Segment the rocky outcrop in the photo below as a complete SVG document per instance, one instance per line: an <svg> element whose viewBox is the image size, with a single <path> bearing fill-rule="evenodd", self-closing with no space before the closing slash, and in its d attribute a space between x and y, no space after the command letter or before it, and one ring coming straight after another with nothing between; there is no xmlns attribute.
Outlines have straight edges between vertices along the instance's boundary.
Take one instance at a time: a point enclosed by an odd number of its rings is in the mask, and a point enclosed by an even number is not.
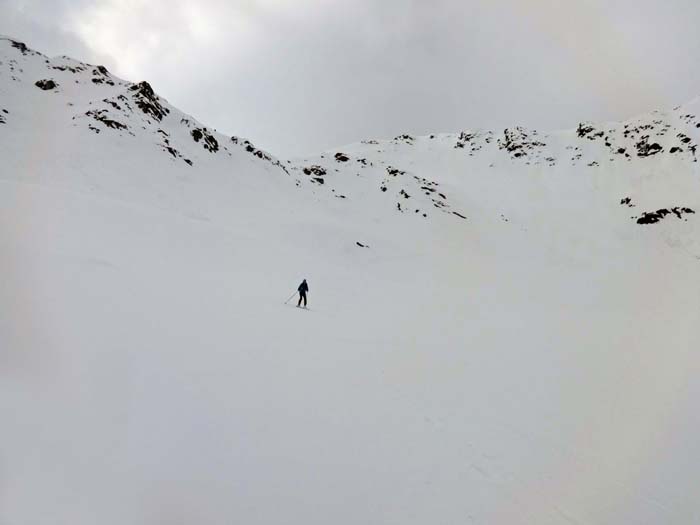
<svg viewBox="0 0 700 525"><path fill-rule="evenodd" d="M281 162L264 151L256 147L248 140L233 136L231 139L232 143L243 147L245 151L262 160L264 160L281 169L289 174L287 169Z"/></svg>
<svg viewBox="0 0 700 525"><path fill-rule="evenodd" d="M325 179L323 178L327 173L326 169L318 165L313 165L303 168L303 173L311 177L311 181L318 184L325 184Z"/></svg>
<svg viewBox="0 0 700 525"><path fill-rule="evenodd" d="M196 143L201 141L204 149L212 153L215 153L219 151L219 145L217 140L208 132L206 128L196 128L191 131L191 135Z"/></svg>
<svg viewBox="0 0 700 525"><path fill-rule="evenodd" d="M671 214L675 215L678 219L682 219L685 214L695 214L695 211L686 207L674 207L669 209L660 209L653 212L644 212L641 217L638 218L636 222L643 225L657 223Z"/></svg>
<svg viewBox="0 0 700 525"><path fill-rule="evenodd" d="M97 66L92 70L93 78L90 80L95 84L103 84L111 86L115 85L114 81L110 77L107 69L103 66Z"/></svg>
<svg viewBox="0 0 700 525"><path fill-rule="evenodd" d="M129 128L126 125L108 117L108 113L107 110L89 110L85 115L92 118L106 126L107 128L119 130L125 130Z"/></svg>
<svg viewBox="0 0 700 525"><path fill-rule="evenodd" d="M402 142L411 145L415 142L415 138L408 134L403 134L398 136L393 139L396 142Z"/></svg>
<svg viewBox="0 0 700 525"><path fill-rule="evenodd" d="M537 140L537 132L527 130L521 127L509 128L504 130L503 138L498 140L499 148L509 152L513 158L519 158L527 156L546 146L544 142Z"/></svg>
<svg viewBox="0 0 700 525"><path fill-rule="evenodd" d="M638 157L648 157L659 153L663 151L663 147L659 143L655 142L650 144L648 136L644 136L640 141L635 144L637 151Z"/></svg>
<svg viewBox="0 0 700 525"><path fill-rule="evenodd" d="M42 56L41 54L29 48L22 42L11 39L2 38L1 40L7 40L10 44L12 48L16 49L24 56L33 55L37 55Z"/></svg>
<svg viewBox="0 0 700 525"><path fill-rule="evenodd" d="M35 82L35 86L45 91L54 90L58 87L58 84L52 79L43 79Z"/></svg>
<svg viewBox="0 0 700 525"><path fill-rule="evenodd" d="M170 113L170 110L162 105L159 98L154 92L152 88L148 82L144 81L134 85L129 88L132 93L132 97L142 112L159 122Z"/></svg>

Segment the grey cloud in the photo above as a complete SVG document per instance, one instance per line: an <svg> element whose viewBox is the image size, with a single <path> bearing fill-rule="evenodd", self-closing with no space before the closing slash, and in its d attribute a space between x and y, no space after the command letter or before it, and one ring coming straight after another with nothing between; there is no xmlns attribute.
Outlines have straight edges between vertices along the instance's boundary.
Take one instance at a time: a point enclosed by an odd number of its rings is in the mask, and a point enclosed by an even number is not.
<svg viewBox="0 0 700 525"><path fill-rule="evenodd" d="M700 74L696 69L700 39L692 21L700 19L700 4L686 0L675 0L662 3L644 0L557 2L551 0L387 1L270 0L229 2L211 0L195 3L176 1L131 2L132 12L109 0L86 2L7 2L0 7L0 32L13 34L53 54L76 53L80 59L97 55L124 76L146 78L175 105L225 133L243 135L280 156L314 152L365 138L393 136L403 132L425 133L481 127L499 128L515 124L544 128L572 127L582 119L620 119L648 110L676 105L700 94ZM102 38L102 25L109 23L109 38ZM8 20L24 20L14 32Z"/></svg>
<svg viewBox="0 0 700 525"><path fill-rule="evenodd" d="M0 34L16 38L27 43L31 47L50 56L57 55L68 55L81 60L97 62L100 57L76 35L66 28L64 15L71 9L78 8L79 2L73 2L71 8L68 2L62 1L50 2L31 0L3 0L0 4Z"/></svg>

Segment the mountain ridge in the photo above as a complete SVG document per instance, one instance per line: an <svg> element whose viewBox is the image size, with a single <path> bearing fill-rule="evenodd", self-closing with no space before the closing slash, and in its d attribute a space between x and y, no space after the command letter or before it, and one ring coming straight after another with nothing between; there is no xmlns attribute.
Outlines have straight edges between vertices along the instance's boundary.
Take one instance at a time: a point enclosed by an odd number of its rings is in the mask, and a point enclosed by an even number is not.
<svg viewBox="0 0 700 525"><path fill-rule="evenodd" d="M282 160L237 136L226 137L169 104L145 81L134 83L117 78L102 66L91 65L63 56L52 60L18 41L3 37L4 52L0 61L0 132L19 134L14 155L7 155L8 174L24 172L37 147L48 156L43 168L31 163L33 178L70 187L85 186L125 198L186 211L191 216L230 215L227 205L269 192L284 194L290 206L330 206L351 221L368 213L377 218L393 213L392 221L411 216L416 220L449 220L466 225L475 220L517 223L523 228L547 222L553 206L560 213L598 219L609 226L630 219L643 226L665 224L660 235L698 257L700 248L692 227L672 226L674 219L686 224L700 207L700 199L694 186L698 176L697 146L700 135L700 99L664 112L656 111L617 123L580 123L576 129L544 132L517 127L498 132L482 130L435 134L419 137L403 134L389 140L365 140L310 157ZM217 205L187 182L194 178L216 178L231 190L219 192ZM88 145L95 159L75 155L65 141L43 135L46 121L75 145ZM602 202L593 209L576 198L582 185L594 185ZM67 171L50 177L46 169L60 158L83 175L81 182ZM551 186L525 208L521 199L534 191L532 183L546 177ZM118 178L100 176L100 166L107 158L121 174ZM138 170L148 174L139 181L128 181ZM134 165L136 151L143 166ZM247 185L252 193L240 192ZM290 193L293 186L302 192ZM121 153L110 153L115 146Z"/></svg>

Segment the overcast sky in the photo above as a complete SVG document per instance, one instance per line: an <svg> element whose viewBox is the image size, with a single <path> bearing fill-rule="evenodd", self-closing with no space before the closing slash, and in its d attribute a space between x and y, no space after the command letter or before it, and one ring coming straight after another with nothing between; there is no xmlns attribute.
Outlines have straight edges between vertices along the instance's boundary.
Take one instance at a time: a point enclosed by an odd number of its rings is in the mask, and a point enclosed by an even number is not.
<svg viewBox="0 0 700 525"><path fill-rule="evenodd" d="M498 129L517 124L544 129L572 127L580 120L616 120L657 108L671 107L700 95L700 3L696 0L87 0L0 0L0 34L12 36L49 55L67 54L85 61L103 64L119 76L134 81L145 79L175 106L223 133L243 136L280 157L302 155L367 138L392 137L402 133L422 134L482 127Z"/></svg>

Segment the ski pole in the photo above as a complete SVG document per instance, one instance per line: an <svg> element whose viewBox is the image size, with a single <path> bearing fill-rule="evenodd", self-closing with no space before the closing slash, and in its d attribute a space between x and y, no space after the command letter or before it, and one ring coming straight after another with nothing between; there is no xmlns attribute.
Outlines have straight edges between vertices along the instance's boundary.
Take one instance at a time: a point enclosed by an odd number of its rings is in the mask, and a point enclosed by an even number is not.
<svg viewBox="0 0 700 525"><path fill-rule="evenodd" d="M297 291L296 291L283 303L286 304L290 301L288 300L290 300L296 295Z"/></svg>

